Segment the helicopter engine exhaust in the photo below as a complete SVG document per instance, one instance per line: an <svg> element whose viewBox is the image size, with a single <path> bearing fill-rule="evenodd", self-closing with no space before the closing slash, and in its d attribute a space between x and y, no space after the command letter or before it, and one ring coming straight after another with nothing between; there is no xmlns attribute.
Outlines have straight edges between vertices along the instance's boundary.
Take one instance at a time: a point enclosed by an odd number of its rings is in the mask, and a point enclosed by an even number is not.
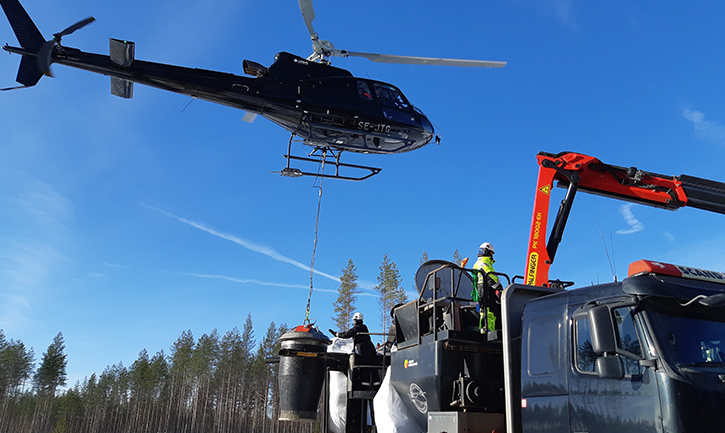
<svg viewBox="0 0 725 433"><path fill-rule="evenodd" d="M259 78L264 76L268 74L268 69L264 66L256 62L250 61L245 59L243 62L243 69L245 74Z"/></svg>

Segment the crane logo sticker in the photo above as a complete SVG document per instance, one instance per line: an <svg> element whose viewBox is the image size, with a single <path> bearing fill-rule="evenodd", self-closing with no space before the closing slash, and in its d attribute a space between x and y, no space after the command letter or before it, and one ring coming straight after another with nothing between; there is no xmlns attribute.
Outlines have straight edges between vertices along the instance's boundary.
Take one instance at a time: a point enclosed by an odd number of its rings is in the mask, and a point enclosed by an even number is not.
<svg viewBox="0 0 725 433"><path fill-rule="evenodd" d="M411 383L409 387L409 391L408 396L418 411L423 414L427 413L428 409L428 403L425 394L421 388L415 383Z"/></svg>
<svg viewBox="0 0 725 433"><path fill-rule="evenodd" d="M537 268L538 264L538 253L533 251L530 255L529 260L527 274L527 285L534 285L536 281Z"/></svg>
<svg viewBox="0 0 725 433"><path fill-rule="evenodd" d="M549 195L551 188L551 186L549 185L545 185L538 190L547 195Z"/></svg>
<svg viewBox="0 0 725 433"><path fill-rule="evenodd" d="M418 365L418 362L414 360L411 359L411 360L406 359L404 363L404 368L414 367Z"/></svg>

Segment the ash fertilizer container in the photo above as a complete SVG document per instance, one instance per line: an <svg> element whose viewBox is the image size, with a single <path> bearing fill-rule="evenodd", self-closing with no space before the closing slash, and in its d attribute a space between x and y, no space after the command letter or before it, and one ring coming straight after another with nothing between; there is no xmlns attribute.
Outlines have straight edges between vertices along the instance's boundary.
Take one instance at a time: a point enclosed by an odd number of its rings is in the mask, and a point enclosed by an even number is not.
<svg viewBox="0 0 725 433"><path fill-rule="evenodd" d="M313 326L308 324L299 326L280 337L281 346L280 353L279 381L280 403L280 420L296 421L309 420L317 420L317 409L324 380L326 363L324 356L330 343L329 338Z"/></svg>

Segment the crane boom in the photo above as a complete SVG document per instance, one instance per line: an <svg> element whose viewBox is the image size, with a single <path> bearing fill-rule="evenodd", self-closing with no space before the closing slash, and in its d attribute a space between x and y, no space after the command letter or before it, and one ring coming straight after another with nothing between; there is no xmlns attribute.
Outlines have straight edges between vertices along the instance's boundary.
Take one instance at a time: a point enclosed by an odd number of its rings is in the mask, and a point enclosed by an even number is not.
<svg viewBox="0 0 725 433"><path fill-rule="evenodd" d="M718 213L725 214L725 183L685 175L671 176L642 171L634 167L626 168L603 163L595 157L573 152L564 152L557 154L541 152L537 155L539 170L528 248L525 278L527 285L542 286L549 286L549 268L553 261L562 237L577 190L589 193L670 210L675 210L687 206ZM553 224L548 242L546 241L550 196L554 181L567 190L565 197L562 201Z"/></svg>

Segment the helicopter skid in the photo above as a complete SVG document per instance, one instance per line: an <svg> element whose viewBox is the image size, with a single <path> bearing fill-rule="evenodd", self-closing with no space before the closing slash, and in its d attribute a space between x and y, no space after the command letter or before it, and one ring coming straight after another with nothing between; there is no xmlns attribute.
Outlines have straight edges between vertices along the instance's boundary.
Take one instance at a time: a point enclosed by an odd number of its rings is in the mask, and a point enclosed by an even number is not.
<svg viewBox="0 0 725 433"><path fill-rule="evenodd" d="M383 169L373 167L344 163L339 161L340 152L334 155L334 162L329 163L325 154L321 155L312 155L309 157L304 157L287 154L283 156L287 159L287 167L278 172L274 172L286 177L297 177L308 176L326 178L331 178L343 180L362 181L380 173ZM335 166L335 174L326 174L321 168L320 172L308 172L295 168L290 168L290 160L317 163L322 167L326 163ZM356 170L363 170L370 172L360 177L340 175L340 167Z"/></svg>

